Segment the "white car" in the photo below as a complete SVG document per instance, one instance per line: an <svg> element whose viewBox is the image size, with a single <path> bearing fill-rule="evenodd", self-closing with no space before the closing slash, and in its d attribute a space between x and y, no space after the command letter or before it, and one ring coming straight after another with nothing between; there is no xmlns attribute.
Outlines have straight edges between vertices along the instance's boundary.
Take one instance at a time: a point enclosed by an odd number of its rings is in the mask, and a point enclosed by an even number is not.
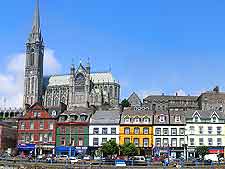
<svg viewBox="0 0 225 169"><path fill-rule="evenodd" d="M69 160L71 164L78 163L78 161L81 160L75 157L69 157Z"/></svg>

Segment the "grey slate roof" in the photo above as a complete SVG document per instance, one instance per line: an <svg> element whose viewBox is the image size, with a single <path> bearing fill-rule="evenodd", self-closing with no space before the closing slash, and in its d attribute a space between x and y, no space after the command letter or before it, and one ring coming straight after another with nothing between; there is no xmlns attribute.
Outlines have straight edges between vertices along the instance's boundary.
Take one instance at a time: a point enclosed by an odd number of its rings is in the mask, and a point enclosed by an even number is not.
<svg viewBox="0 0 225 169"><path fill-rule="evenodd" d="M115 110L111 111L96 111L95 114L94 113L90 120L90 124L116 124L114 125L119 124L120 120L120 111L116 111Z"/></svg>
<svg viewBox="0 0 225 169"><path fill-rule="evenodd" d="M198 96L178 96L164 95L151 95L143 99L146 100L166 100L164 101L173 100L197 100L198 98Z"/></svg>
<svg viewBox="0 0 225 169"><path fill-rule="evenodd" d="M196 112L198 112L200 114L200 118L203 119L210 119L211 116L215 111L219 117L219 119L225 119L225 115L224 112L211 110L190 110L185 112L185 117L188 118L192 118L193 114Z"/></svg>

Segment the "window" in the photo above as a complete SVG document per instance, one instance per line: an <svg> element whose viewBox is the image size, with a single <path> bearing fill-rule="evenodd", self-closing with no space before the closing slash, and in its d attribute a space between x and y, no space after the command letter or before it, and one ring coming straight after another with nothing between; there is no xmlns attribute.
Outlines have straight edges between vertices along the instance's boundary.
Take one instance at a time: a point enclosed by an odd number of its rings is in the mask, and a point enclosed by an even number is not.
<svg viewBox="0 0 225 169"><path fill-rule="evenodd" d="M116 142L116 138L111 138L111 142L112 141Z"/></svg>
<svg viewBox="0 0 225 169"><path fill-rule="evenodd" d="M180 138L180 147L183 147L185 143L184 140L184 138Z"/></svg>
<svg viewBox="0 0 225 169"><path fill-rule="evenodd" d="M217 135L221 135L221 127L219 125L217 128Z"/></svg>
<svg viewBox="0 0 225 169"><path fill-rule="evenodd" d="M98 146L99 144L99 138L93 138L93 144L94 146Z"/></svg>
<svg viewBox="0 0 225 169"><path fill-rule="evenodd" d="M107 142L107 138L102 138L102 144L106 143Z"/></svg>
<svg viewBox="0 0 225 169"><path fill-rule="evenodd" d="M44 129L44 121L40 121L40 127L38 128L43 129Z"/></svg>
<svg viewBox="0 0 225 169"><path fill-rule="evenodd" d="M181 116L180 115L176 115L175 118L175 122L179 122L177 123L181 122Z"/></svg>
<svg viewBox="0 0 225 169"><path fill-rule="evenodd" d="M107 134L108 133L108 129L106 128L102 128L102 134Z"/></svg>
<svg viewBox="0 0 225 169"><path fill-rule="evenodd" d="M39 134L39 141L42 142L43 140L43 134Z"/></svg>
<svg viewBox="0 0 225 169"><path fill-rule="evenodd" d="M26 142L29 143L30 141L30 134L26 134Z"/></svg>
<svg viewBox="0 0 225 169"><path fill-rule="evenodd" d="M209 126L208 129L208 134L212 134L212 126Z"/></svg>
<svg viewBox="0 0 225 169"><path fill-rule="evenodd" d="M139 134L140 133L140 129L138 128L134 128L134 134Z"/></svg>
<svg viewBox="0 0 225 169"><path fill-rule="evenodd" d="M25 122L21 122L21 129L24 130L25 128Z"/></svg>
<svg viewBox="0 0 225 169"><path fill-rule="evenodd" d="M156 135L161 135L161 128L156 128L155 131Z"/></svg>
<svg viewBox="0 0 225 169"><path fill-rule="evenodd" d="M168 138L163 138L163 144L164 146L168 146L169 145Z"/></svg>
<svg viewBox="0 0 225 169"><path fill-rule="evenodd" d="M149 139L148 138L144 138L143 141L143 145L144 147L148 147L149 145Z"/></svg>
<svg viewBox="0 0 225 169"><path fill-rule="evenodd" d="M209 146L213 145L213 141L212 138L208 138L208 144Z"/></svg>
<svg viewBox="0 0 225 169"><path fill-rule="evenodd" d="M176 128L172 128L171 131L171 135L177 135L177 129Z"/></svg>
<svg viewBox="0 0 225 169"><path fill-rule="evenodd" d="M86 121L87 117L87 115L80 115L80 120L82 121Z"/></svg>
<svg viewBox="0 0 225 169"><path fill-rule="evenodd" d="M130 128L125 128L124 131L125 134L130 134Z"/></svg>
<svg viewBox="0 0 225 169"><path fill-rule="evenodd" d="M48 141L48 134L46 133L44 134L42 135L44 135L43 138L44 143L47 143Z"/></svg>
<svg viewBox="0 0 225 169"><path fill-rule="evenodd" d="M30 129L33 130L34 128L34 122L32 121L30 121Z"/></svg>
<svg viewBox="0 0 225 169"><path fill-rule="evenodd" d="M53 127L53 122L49 122L49 126L48 126L50 130L53 130L54 126Z"/></svg>
<svg viewBox="0 0 225 169"><path fill-rule="evenodd" d="M194 122L198 122L199 121L199 117L196 115L194 118Z"/></svg>
<svg viewBox="0 0 225 169"><path fill-rule="evenodd" d="M94 128L93 133L94 134L99 134L99 128Z"/></svg>
<svg viewBox="0 0 225 169"><path fill-rule="evenodd" d="M190 145L192 145L193 147L194 143L194 138L190 138Z"/></svg>
<svg viewBox="0 0 225 169"><path fill-rule="evenodd" d="M65 137L61 137L60 140L61 145L65 145Z"/></svg>
<svg viewBox="0 0 225 169"><path fill-rule="evenodd" d="M203 134L203 126L199 126L199 134Z"/></svg>
<svg viewBox="0 0 225 169"><path fill-rule="evenodd" d="M111 134L116 134L116 128L111 128Z"/></svg>
<svg viewBox="0 0 225 169"><path fill-rule="evenodd" d="M165 122L165 116L164 115L160 115L159 118L159 122Z"/></svg>
<svg viewBox="0 0 225 169"><path fill-rule="evenodd" d="M202 146L204 145L204 139L203 138L199 138L199 145Z"/></svg>
<svg viewBox="0 0 225 169"><path fill-rule="evenodd" d="M222 138L217 138L217 146L221 146L222 144Z"/></svg>
<svg viewBox="0 0 225 169"><path fill-rule="evenodd" d="M194 126L190 126L190 134L194 134L195 132L195 127Z"/></svg>
<svg viewBox="0 0 225 169"><path fill-rule="evenodd" d="M144 118L144 123L149 123L150 119L149 121L149 118Z"/></svg>
<svg viewBox="0 0 225 169"><path fill-rule="evenodd" d="M37 118L41 116L41 113L39 112L34 112L34 117Z"/></svg>
<svg viewBox="0 0 225 169"><path fill-rule="evenodd" d="M52 133L49 133L48 136L48 142L52 142Z"/></svg>
<svg viewBox="0 0 225 169"><path fill-rule="evenodd" d="M215 123L217 122L217 117L215 116L212 117L212 122Z"/></svg>
<svg viewBox="0 0 225 169"><path fill-rule="evenodd" d="M181 135L185 135L185 129L184 128L180 128L179 131L180 136Z"/></svg>
<svg viewBox="0 0 225 169"><path fill-rule="evenodd" d="M79 138L78 142L78 146L83 146L83 139L81 138Z"/></svg>
<svg viewBox="0 0 225 169"><path fill-rule="evenodd" d="M124 138L124 143L130 143L130 138Z"/></svg>
<svg viewBox="0 0 225 169"><path fill-rule="evenodd" d="M135 123L139 123L139 118L135 118L134 121Z"/></svg>
<svg viewBox="0 0 225 169"><path fill-rule="evenodd" d="M143 128L143 134L149 134L149 129L147 128Z"/></svg>
<svg viewBox="0 0 225 169"><path fill-rule="evenodd" d="M139 138L134 138L134 145L138 147L139 145Z"/></svg>
<svg viewBox="0 0 225 169"><path fill-rule="evenodd" d="M32 132L30 135L30 141L33 142L34 140L34 134Z"/></svg>
<svg viewBox="0 0 225 169"><path fill-rule="evenodd" d="M157 146L161 146L161 139L160 138L156 138L155 141L155 142Z"/></svg>
<svg viewBox="0 0 225 169"><path fill-rule="evenodd" d="M169 134L168 130L169 132L168 128L163 128L163 135L168 135Z"/></svg>
<svg viewBox="0 0 225 169"><path fill-rule="evenodd" d="M129 123L130 121L130 119L129 118L125 118L125 123Z"/></svg>
<svg viewBox="0 0 225 169"><path fill-rule="evenodd" d="M177 147L177 139L176 138L172 138L171 141L171 146L173 147Z"/></svg>
<svg viewBox="0 0 225 169"><path fill-rule="evenodd" d="M63 126L59 129L61 129L61 133L66 133L65 127Z"/></svg>
<svg viewBox="0 0 225 169"><path fill-rule="evenodd" d="M23 132L21 135L21 142L25 142L25 134Z"/></svg>

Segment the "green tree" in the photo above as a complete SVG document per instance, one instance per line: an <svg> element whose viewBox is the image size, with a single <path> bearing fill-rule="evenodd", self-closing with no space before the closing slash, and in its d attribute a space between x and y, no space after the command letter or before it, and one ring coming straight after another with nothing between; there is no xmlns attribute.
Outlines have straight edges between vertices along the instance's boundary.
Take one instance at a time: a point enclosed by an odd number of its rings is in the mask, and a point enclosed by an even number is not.
<svg viewBox="0 0 225 169"><path fill-rule="evenodd" d="M102 152L104 156L110 156L111 159L113 155L117 155L119 151L119 147L115 141L114 140L110 140L105 143L103 145L101 149L101 153Z"/></svg>
<svg viewBox="0 0 225 169"><path fill-rule="evenodd" d="M208 147L206 146L200 146L196 148L196 150L197 154L201 156L203 159L205 155L208 154Z"/></svg>
<svg viewBox="0 0 225 169"><path fill-rule="evenodd" d="M137 155L138 151L135 145L131 143L125 143L125 144L121 146L121 151L123 155L128 156L128 157Z"/></svg>
<svg viewBox="0 0 225 169"><path fill-rule="evenodd" d="M125 100L122 100L121 104L123 108L125 107L129 107L130 105L129 101L127 99L123 99Z"/></svg>

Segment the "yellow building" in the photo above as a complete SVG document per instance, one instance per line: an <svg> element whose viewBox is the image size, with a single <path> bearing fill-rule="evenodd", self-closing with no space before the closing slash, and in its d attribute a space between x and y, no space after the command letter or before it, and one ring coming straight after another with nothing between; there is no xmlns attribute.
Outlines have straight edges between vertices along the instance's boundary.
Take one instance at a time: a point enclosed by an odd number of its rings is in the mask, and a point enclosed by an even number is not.
<svg viewBox="0 0 225 169"><path fill-rule="evenodd" d="M121 117L120 127L119 142L121 146L125 143L130 143L128 142L135 144L137 148L138 146L139 151L139 155L145 155L148 151L148 155L151 151L153 144L153 113L147 109L128 108L130 109L124 109L122 116Z"/></svg>

